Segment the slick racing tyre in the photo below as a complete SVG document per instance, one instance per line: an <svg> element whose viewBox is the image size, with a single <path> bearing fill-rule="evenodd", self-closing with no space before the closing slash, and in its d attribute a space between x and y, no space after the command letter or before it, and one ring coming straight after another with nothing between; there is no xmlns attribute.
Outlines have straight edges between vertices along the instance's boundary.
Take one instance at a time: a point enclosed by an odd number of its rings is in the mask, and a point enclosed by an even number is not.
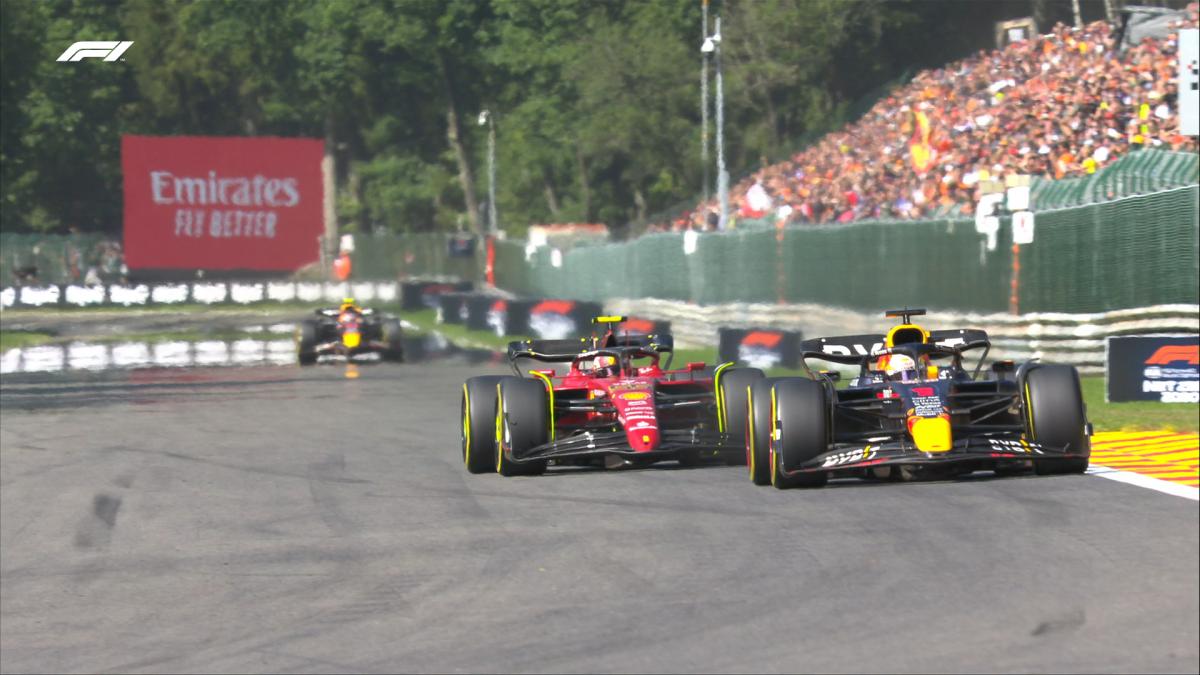
<svg viewBox="0 0 1200 675"><path fill-rule="evenodd" d="M830 436L828 426L829 411L824 387L816 381L803 378L781 378L772 386L771 439L771 484L778 489L797 487L818 487L826 484L828 477L824 472L809 473L789 476L787 472L798 467L828 450Z"/></svg>
<svg viewBox="0 0 1200 675"><path fill-rule="evenodd" d="M496 440L495 471L505 476L536 475L544 472L547 464L546 460L520 463L513 461L514 456L521 456L531 449L550 441L550 404L547 390L543 381L513 377L504 377L499 381L496 405L495 428Z"/></svg>
<svg viewBox="0 0 1200 675"><path fill-rule="evenodd" d="M1077 372L1074 367L1062 365L1045 365L1034 368L1026 375L1023 396L1026 432L1030 440L1052 448L1067 448L1072 452L1085 454L1083 458L1034 460L1034 470L1038 475L1076 474L1085 472L1089 464L1090 442L1086 430L1086 415Z"/></svg>
<svg viewBox="0 0 1200 675"><path fill-rule="evenodd" d="M383 322L381 326L382 340L386 345L383 355L384 359L396 362L402 362L404 358L404 353L402 337L402 326L400 321L396 319L388 319Z"/></svg>
<svg viewBox="0 0 1200 675"><path fill-rule="evenodd" d="M746 431L746 460L751 481L756 485L763 486L771 484L770 445L771 411L771 389L778 378L764 378L752 382L748 387Z"/></svg>
<svg viewBox="0 0 1200 675"><path fill-rule="evenodd" d="M316 351L318 327L317 322L312 320L305 320L298 324L295 333L295 339L298 363L302 365L313 365L317 359Z"/></svg>
<svg viewBox="0 0 1200 675"><path fill-rule="evenodd" d="M732 367L719 372L716 381L716 394L718 398L718 413L721 417L720 426L730 441L740 445L745 440L747 416L743 413L747 408L747 389L751 384L764 378L763 372L755 368L738 368ZM729 452L724 455L728 465L742 465L746 460L745 452Z"/></svg>
<svg viewBox="0 0 1200 675"><path fill-rule="evenodd" d="M495 471L495 417L497 384L504 376L476 376L468 379L463 385L462 408L462 451L464 464L470 473L486 473Z"/></svg>

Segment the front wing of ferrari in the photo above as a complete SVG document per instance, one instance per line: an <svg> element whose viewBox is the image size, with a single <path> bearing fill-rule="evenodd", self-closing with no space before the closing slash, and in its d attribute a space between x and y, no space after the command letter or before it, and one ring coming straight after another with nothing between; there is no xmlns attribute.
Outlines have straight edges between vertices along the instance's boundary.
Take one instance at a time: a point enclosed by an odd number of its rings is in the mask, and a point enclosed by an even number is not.
<svg viewBox="0 0 1200 675"><path fill-rule="evenodd" d="M744 439L733 439L720 432L696 428L686 429L668 429L660 431L660 440L656 448L649 452L636 451L630 446L625 431L584 431L535 447L520 455L510 457L516 463L555 459L582 458L594 456L613 455L662 459L668 459L685 450L710 450L718 452L744 452Z"/></svg>

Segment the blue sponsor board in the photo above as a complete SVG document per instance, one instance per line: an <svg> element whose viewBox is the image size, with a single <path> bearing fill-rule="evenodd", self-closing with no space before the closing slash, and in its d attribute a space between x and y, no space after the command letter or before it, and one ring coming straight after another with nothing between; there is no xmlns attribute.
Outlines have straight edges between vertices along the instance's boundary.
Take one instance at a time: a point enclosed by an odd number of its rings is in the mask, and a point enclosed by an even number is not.
<svg viewBox="0 0 1200 675"><path fill-rule="evenodd" d="M1106 347L1107 400L1111 402L1140 401L1156 401L1168 403L1200 403L1200 335L1173 335L1168 336L1124 336L1107 338Z"/></svg>

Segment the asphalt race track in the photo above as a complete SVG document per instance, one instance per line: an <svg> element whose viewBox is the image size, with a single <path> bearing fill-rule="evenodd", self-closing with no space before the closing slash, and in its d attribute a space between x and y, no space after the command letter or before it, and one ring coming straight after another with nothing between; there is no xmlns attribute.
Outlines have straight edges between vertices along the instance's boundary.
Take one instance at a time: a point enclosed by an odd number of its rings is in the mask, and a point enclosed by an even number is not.
<svg viewBox="0 0 1200 675"><path fill-rule="evenodd" d="M352 380L345 366L228 368L5 376L0 394L0 665L4 672L489 672L878 671L939 672L1197 672L1200 668L1200 517L1197 502L1090 476L992 479L906 484L836 484L817 492L752 487L741 468L661 468L624 472L572 470L523 479L468 475L461 465L458 422L461 381L498 366L459 362L363 365Z"/></svg>

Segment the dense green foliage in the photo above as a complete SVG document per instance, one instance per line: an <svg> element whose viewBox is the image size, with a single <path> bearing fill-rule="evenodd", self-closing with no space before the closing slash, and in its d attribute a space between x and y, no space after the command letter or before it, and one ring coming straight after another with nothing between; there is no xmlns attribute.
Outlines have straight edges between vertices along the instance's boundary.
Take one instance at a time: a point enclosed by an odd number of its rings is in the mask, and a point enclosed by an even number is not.
<svg viewBox="0 0 1200 675"><path fill-rule="evenodd" d="M157 0L4 0L0 5L2 221L5 231L121 230L120 134L322 136L335 151L338 171L338 213L344 230L409 231L482 226L486 199L486 129L476 123L479 110L490 109L496 124L500 226L516 231L536 222L602 222L619 226L693 198L701 192L700 136L701 0ZM711 12L722 14L728 165L736 177L805 139L841 125L857 101L903 74L990 46L993 20L1029 14L1032 1L732 0L712 3ZM121 62L55 63L55 57L73 41L135 40ZM1033 6L1061 13L1063 0L1032 0Z"/></svg>

